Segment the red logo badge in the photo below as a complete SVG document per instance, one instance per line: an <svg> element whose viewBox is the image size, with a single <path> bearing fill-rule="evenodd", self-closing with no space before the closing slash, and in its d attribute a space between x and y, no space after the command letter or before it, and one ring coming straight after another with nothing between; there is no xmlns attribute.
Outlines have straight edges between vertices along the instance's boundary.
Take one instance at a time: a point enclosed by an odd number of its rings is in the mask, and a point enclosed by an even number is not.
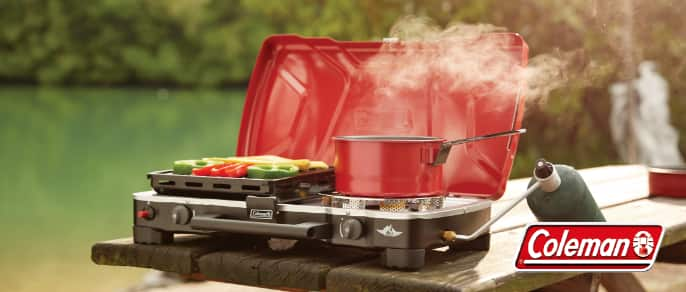
<svg viewBox="0 0 686 292"><path fill-rule="evenodd" d="M650 269L655 261L664 232L663 226L657 225L628 225L605 223L571 222L573 223L537 223L528 225L514 263L517 271L646 271Z"/></svg>

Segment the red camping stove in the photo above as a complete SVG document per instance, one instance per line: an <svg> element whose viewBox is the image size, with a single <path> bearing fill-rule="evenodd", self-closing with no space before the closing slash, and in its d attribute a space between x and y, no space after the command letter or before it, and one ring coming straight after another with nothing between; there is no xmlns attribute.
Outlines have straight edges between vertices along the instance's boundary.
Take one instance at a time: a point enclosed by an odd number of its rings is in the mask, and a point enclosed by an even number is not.
<svg viewBox="0 0 686 292"><path fill-rule="evenodd" d="M382 193L348 195L336 192L333 170L306 173L287 179L267 180L195 177L174 175L164 171L149 173L154 190L134 194L134 238L137 243L154 244L171 242L175 233L213 234L226 232L263 235L272 237L319 240L333 244L378 249L382 252L382 262L385 267L415 269L423 267L426 249L448 245L452 248L489 249L488 223L491 218L491 202L503 195L520 136L516 135L454 146L440 173L432 173L440 182L440 192L425 193L410 191L387 196ZM371 57L381 53L382 42L341 42L326 38L305 38L293 35L277 35L266 39L259 54L248 88L239 135L236 156L272 154L297 159L323 160L334 166L334 136L366 135L421 136L461 138L521 129L524 103L518 89L496 96L473 92L466 94L449 93L437 86L424 90L428 99L400 96L393 105L381 107L374 102L374 82L356 75L357 70ZM499 39L503 49L513 57L502 61L511 66L526 66L528 47L518 34L500 33L483 36ZM443 235L446 231L472 235L462 242L450 241ZM355 187L356 178L352 177L346 182Z"/></svg>

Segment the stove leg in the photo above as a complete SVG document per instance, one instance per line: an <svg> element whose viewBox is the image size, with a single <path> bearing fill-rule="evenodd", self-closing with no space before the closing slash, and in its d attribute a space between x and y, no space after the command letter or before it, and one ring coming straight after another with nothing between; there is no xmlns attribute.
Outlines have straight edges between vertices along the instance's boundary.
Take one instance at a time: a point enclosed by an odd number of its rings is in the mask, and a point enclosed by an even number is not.
<svg viewBox="0 0 686 292"><path fill-rule="evenodd" d="M451 251L465 251L469 250L474 251L485 251L489 250L490 246L490 238L491 234L487 233L473 240L469 241L462 241L453 243L449 245Z"/></svg>
<svg viewBox="0 0 686 292"><path fill-rule="evenodd" d="M135 243L150 244L162 244L173 243L174 235L173 233L147 227L133 226L133 237Z"/></svg>
<svg viewBox="0 0 686 292"><path fill-rule="evenodd" d="M425 263L425 257L426 249L401 249L387 248L382 252L381 259L383 267L398 269L411 270L417 270L423 267Z"/></svg>

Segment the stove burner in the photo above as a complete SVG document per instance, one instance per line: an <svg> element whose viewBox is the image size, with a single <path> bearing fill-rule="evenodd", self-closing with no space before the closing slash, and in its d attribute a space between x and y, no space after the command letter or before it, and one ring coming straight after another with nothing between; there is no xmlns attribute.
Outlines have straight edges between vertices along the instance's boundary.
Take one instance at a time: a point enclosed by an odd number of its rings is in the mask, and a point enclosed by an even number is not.
<svg viewBox="0 0 686 292"><path fill-rule="evenodd" d="M441 209L444 205L444 196L413 198L382 198L360 197L353 197L338 193L333 193L329 194L320 194L322 205L336 208L351 209L371 209L386 212L418 212Z"/></svg>

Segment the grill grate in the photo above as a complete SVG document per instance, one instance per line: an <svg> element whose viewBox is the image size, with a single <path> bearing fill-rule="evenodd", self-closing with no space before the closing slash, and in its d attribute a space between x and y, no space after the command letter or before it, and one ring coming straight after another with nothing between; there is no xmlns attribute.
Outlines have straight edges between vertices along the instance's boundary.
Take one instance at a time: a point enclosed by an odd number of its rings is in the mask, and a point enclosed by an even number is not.
<svg viewBox="0 0 686 292"><path fill-rule="evenodd" d="M295 176L286 178L272 179L235 178L183 175L173 174L171 170L155 171L148 174L152 188L160 195L193 197L232 200L244 200L247 195L264 196L276 196L280 202L296 201L313 197L319 193L333 190L335 180L333 168L323 170L314 170L302 172Z"/></svg>

